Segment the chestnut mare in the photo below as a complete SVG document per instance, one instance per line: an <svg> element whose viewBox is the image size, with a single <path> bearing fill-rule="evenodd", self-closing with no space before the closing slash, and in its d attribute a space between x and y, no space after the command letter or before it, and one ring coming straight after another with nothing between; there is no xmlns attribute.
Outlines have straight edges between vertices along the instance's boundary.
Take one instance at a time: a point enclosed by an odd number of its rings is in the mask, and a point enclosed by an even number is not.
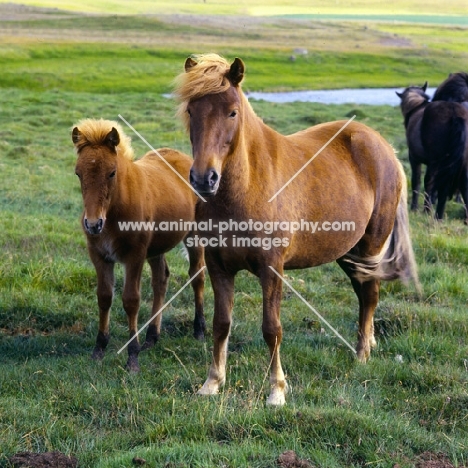
<svg viewBox="0 0 468 468"><path fill-rule="evenodd" d="M77 151L76 173L80 180L84 207L82 222L87 241L88 251L97 273L97 295L99 310L99 329L92 358L101 360L109 340L109 313L113 297L114 279L114 265L117 261L125 266L125 281L122 297L123 304L128 320L130 338L137 333L140 299L140 284L145 258L151 267L153 293L152 318L162 306L168 283L169 271L164 254L186 239L189 231L124 230L119 223L124 222L147 222L194 221L196 197L190 187L181 180L153 151L135 161L129 138L124 133L118 123L114 121L86 119L77 123L72 132L72 139ZM161 314L157 314L148 327L145 344L140 348L138 335L129 343L127 368L135 373L139 370L138 355L141 349L150 347L160 338ZM205 327L203 308L204 272L201 272L192 282L195 298L194 335L203 339ZM192 161L190 157L175 150L163 149L158 151L177 172L188 178ZM188 248L190 278L204 266L203 248Z"/></svg>
<svg viewBox="0 0 468 468"><path fill-rule="evenodd" d="M374 344L373 315L378 301L380 281L399 278L418 280L409 233L405 174L391 146L376 132L361 124L352 122L339 132L346 122L337 122L322 124L289 136L283 136L267 126L254 112L240 86L244 73L244 63L236 57L232 65L214 53L187 59L184 72L176 78L175 94L180 103L179 112L190 134L194 160L190 173L191 185L208 201L197 203L197 221L213 219L213 226L229 226L221 238L215 229L207 233L214 246L206 248L206 260L215 298L213 325L213 359L207 380L199 391L202 395L215 394L225 382L227 347L231 327L235 276L243 268L259 277L263 294L263 313L262 332L269 349L271 360L270 383L272 389L266 404L281 405L285 403L286 383L280 360L282 329L280 321L280 304L282 296L282 280L272 269L282 275L285 269L299 269L320 265L336 260L349 277L359 301L359 324L357 356L360 361L366 361ZM316 221L322 228L312 234L304 229L289 233L281 230L281 222L303 222ZM268 222L274 229L269 240L257 227L242 232L243 244L239 247L235 221L253 226ZM334 222L354 222L355 229L334 231L324 229ZM323 149L313 163L301 170L321 148ZM296 174L295 179L275 197L278 191Z"/></svg>

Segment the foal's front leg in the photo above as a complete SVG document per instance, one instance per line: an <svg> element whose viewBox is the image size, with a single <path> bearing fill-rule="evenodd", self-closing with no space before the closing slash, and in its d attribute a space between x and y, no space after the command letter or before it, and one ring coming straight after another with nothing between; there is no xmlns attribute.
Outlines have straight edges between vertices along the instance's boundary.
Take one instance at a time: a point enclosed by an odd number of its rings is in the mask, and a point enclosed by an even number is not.
<svg viewBox="0 0 468 468"><path fill-rule="evenodd" d="M209 370L208 377L204 384L197 393L201 395L212 395L218 393L219 387L224 385L225 381L226 369L227 350L232 317L232 313L234 292L234 276L223 271L217 269L214 272L212 267L209 272L214 294L213 341L213 360Z"/></svg>
<svg viewBox="0 0 468 468"><path fill-rule="evenodd" d="M138 313L140 305L140 283L144 259L125 264L125 282L122 296L123 306L128 318L129 334L129 338L135 337L128 345L128 358L126 366L130 372L139 372L138 356L140 351L140 346L138 338L136 335L138 327Z"/></svg>
<svg viewBox="0 0 468 468"><path fill-rule="evenodd" d="M94 350L91 357L95 360L102 360L109 341L109 321L110 309L112 304L114 283L114 263L106 261L99 256L90 252L90 256L93 263L97 274L97 299L99 310L99 327Z"/></svg>
<svg viewBox="0 0 468 468"><path fill-rule="evenodd" d="M270 379L270 394L267 400L267 405L281 406L285 404L285 395L287 391L287 385L280 361L280 346L282 339L282 327L280 321L280 306L282 294L282 280L267 266L260 274L263 296L263 317L262 328L263 336L269 348L271 362ZM274 265L275 270L281 275L283 274L283 269L282 265Z"/></svg>

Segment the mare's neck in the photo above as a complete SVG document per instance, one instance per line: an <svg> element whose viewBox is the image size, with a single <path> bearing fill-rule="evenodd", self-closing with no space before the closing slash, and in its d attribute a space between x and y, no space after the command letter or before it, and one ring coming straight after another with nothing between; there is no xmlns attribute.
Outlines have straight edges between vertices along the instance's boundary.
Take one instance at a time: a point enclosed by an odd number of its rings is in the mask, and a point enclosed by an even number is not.
<svg viewBox="0 0 468 468"><path fill-rule="evenodd" d="M244 98L241 127L235 149L229 156L223 169L221 192L223 196L228 200L237 204L247 204L252 207L255 202L261 203L268 200L271 187L275 187L276 156L275 147L275 141L279 135L259 118L252 109L246 98Z"/></svg>

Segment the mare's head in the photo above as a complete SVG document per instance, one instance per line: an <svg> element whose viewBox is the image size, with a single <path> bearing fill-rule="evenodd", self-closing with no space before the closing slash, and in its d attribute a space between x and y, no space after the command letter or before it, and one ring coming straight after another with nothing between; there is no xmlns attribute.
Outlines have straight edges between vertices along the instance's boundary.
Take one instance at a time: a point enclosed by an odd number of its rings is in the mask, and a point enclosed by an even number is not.
<svg viewBox="0 0 468 468"><path fill-rule="evenodd" d="M130 138L125 135L118 123L105 120L86 119L77 123L72 130L72 139L78 155L75 170L81 184L81 188L84 205L83 224L85 230L88 234L95 235L102 233L113 193L116 189L118 176L118 161L121 156L133 159L133 153L130 144Z"/></svg>
<svg viewBox="0 0 468 468"><path fill-rule="evenodd" d="M396 92L396 93L401 100L400 104L402 113L405 117L412 111L419 106L425 103L429 102L430 98L426 93L427 85L427 81L422 87L412 86L405 89L402 93Z"/></svg>
<svg viewBox="0 0 468 468"><path fill-rule="evenodd" d="M236 147L242 120L242 109L247 101L240 88L240 84L244 76L244 63L237 57L231 65L223 58L214 54L208 54L185 60L185 71L176 78L176 87L174 92L180 103L178 114L182 119L190 135L194 161L190 173L190 182L194 189L204 196L214 196L218 190L222 173L226 160Z"/></svg>
<svg viewBox="0 0 468 468"><path fill-rule="evenodd" d="M437 100L456 102L463 102L468 101L468 73L462 72L458 72L456 73L450 73L447 79L439 85L434 94L433 101L439 101Z"/></svg>

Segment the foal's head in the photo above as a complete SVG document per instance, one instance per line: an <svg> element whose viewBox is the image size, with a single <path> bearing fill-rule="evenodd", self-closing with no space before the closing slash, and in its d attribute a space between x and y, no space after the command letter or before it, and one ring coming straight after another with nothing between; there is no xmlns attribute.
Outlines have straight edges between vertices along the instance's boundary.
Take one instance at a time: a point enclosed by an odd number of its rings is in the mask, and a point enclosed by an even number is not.
<svg viewBox="0 0 468 468"><path fill-rule="evenodd" d="M239 128L241 123L241 110L245 98L242 93L239 86L244 76L244 63L237 57L231 65L220 56L213 54L198 56L196 61L189 57L185 63L185 71L176 80L177 86L174 92L180 101L179 113L189 132L194 160L190 173L190 182L194 189L204 196L210 196L215 195L218 189L224 164L227 157L236 146Z"/></svg>
<svg viewBox="0 0 468 468"><path fill-rule="evenodd" d="M121 153L131 159L133 155L130 145L130 140L123 132L118 123L104 120L85 119L79 122L72 130L72 140L75 146L78 156L75 169L76 174L80 180L84 207L83 224L86 232L92 235L96 235L102 232L113 194L116 188L118 175L118 159Z"/></svg>

